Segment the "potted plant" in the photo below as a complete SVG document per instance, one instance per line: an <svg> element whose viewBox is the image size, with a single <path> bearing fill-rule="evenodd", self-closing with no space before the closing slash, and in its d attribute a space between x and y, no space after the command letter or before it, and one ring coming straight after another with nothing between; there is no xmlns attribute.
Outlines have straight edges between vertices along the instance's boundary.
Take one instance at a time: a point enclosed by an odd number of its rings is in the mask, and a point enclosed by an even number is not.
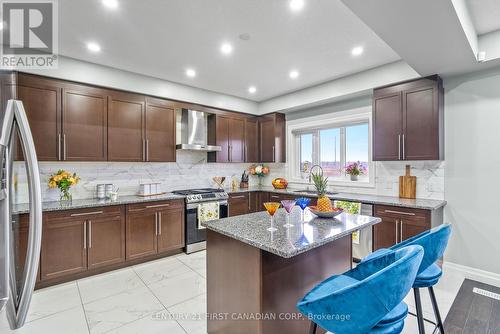
<svg viewBox="0 0 500 334"><path fill-rule="evenodd" d="M357 181L360 175L366 174L367 170L365 166L361 165L360 161L355 162L349 163L345 169L346 170L346 174L350 175L351 182L352 181Z"/></svg>
<svg viewBox="0 0 500 334"><path fill-rule="evenodd" d="M71 186L76 185L80 179L75 172L72 174L62 169L57 171L57 173L53 174L49 178L48 184L49 188L59 188L60 192L61 192L60 197L60 201L71 201L72 197L70 190Z"/></svg>
<svg viewBox="0 0 500 334"><path fill-rule="evenodd" d="M262 178L269 174L270 170L269 171L269 167L266 166L261 164L255 164L257 165L252 165L249 170L249 172L250 174L258 177L259 179L259 185L263 184L261 183Z"/></svg>

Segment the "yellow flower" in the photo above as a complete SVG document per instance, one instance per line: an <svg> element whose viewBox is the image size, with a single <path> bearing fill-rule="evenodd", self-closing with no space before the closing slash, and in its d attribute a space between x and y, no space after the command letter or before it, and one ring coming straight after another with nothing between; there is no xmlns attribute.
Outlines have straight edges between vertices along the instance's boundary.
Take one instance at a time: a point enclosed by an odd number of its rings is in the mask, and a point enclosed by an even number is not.
<svg viewBox="0 0 500 334"><path fill-rule="evenodd" d="M57 184L53 181L50 181L49 184L49 188L56 188Z"/></svg>

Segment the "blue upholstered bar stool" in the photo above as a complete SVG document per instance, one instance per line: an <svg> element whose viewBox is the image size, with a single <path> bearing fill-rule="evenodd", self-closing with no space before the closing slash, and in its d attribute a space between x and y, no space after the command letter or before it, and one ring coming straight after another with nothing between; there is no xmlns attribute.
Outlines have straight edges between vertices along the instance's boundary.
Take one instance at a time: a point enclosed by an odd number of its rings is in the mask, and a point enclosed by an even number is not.
<svg viewBox="0 0 500 334"><path fill-rule="evenodd" d="M412 287L414 281L423 256L423 248L419 246L410 246L394 251L389 251L371 260L367 260L355 268L340 275L332 276L315 287L297 304L297 308L311 320L310 334L315 334L318 325L324 329L337 334L394 334L401 333L408 310L407 305L402 301Z"/></svg>
<svg viewBox="0 0 500 334"><path fill-rule="evenodd" d="M389 249L380 249L366 257L363 261L371 260L388 252L396 250L412 245L421 245L424 249L424 256L413 286L414 291L417 321L420 334L425 334L424 324L424 320L420 295L420 288L428 288L436 320L436 323L429 321L439 329L441 334L444 334L444 328L436 299L433 287L439 280L442 275L442 270L435 262L442 257L447 246L451 231L451 224L443 224L439 226L424 232L395 245Z"/></svg>

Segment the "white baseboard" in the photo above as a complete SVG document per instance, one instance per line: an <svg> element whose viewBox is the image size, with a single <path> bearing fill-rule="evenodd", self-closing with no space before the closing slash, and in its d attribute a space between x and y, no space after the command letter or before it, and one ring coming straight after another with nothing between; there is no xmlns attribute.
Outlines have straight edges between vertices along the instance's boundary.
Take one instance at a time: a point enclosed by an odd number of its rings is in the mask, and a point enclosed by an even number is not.
<svg viewBox="0 0 500 334"><path fill-rule="evenodd" d="M443 265L443 269L446 270L446 268L456 271L462 274L466 278L495 286L500 288L500 274L494 273L471 267L465 266L450 262L444 261Z"/></svg>

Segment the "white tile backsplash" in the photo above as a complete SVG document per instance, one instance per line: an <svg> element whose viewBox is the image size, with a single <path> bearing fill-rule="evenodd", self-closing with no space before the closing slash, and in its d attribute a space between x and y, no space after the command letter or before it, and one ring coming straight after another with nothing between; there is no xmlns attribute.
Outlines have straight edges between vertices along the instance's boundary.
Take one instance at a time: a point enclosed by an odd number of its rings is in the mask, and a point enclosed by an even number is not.
<svg viewBox="0 0 500 334"><path fill-rule="evenodd" d="M39 163L43 191L42 196L44 201L59 200L59 193L58 189L48 189L47 184L49 176L61 168L78 174L81 178L81 182L72 189L73 198L78 199L95 197L95 188L98 183L112 183L119 188L120 195L130 195L137 194L141 183L159 182L163 191L173 191L171 190L215 186L211 178L215 176L226 176L225 186L229 188L232 177L240 178L241 174L252 164L245 163L206 163L206 153L193 151L177 151L177 163L142 163L108 162L43 162ZM417 176L417 197L429 199L444 199L444 161L402 162L396 162L375 162L375 169L376 174L375 187L370 188L354 187L331 187L336 191L393 196L398 196L399 190L399 176L404 174L406 164L410 164L412 168L412 175ZM17 190L15 194L17 203L24 203L28 201L28 196L25 171L23 163L15 163L15 173L17 177ZM271 173L263 180L263 184L270 186L271 180L277 177L287 177L286 164L269 164ZM257 185L259 180L255 177L250 177L250 185Z"/></svg>
<svg viewBox="0 0 500 334"><path fill-rule="evenodd" d="M71 192L74 199L88 198L95 197L95 189L97 184L104 183L112 183L119 188L119 195L130 195L137 194L141 183L159 182L163 191L192 188L215 187L212 177L217 176L226 176L225 186L230 187L232 177L236 177L239 183L242 172L248 169L251 164L247 163L206 163L206 153L193 151L177 151L177 163L137 163L115 162L39 162L43 194L42 194L43 201L59 200L59 189L48 189L47 184L50 175L60 169L64 169L70 172L76 172L81 178L81 182L72 188ZM24 164L15 162L15 175L17 175L17 190L15 194L17 203L25 203L28 199L28 194ZM271 172L265 179L264 183L269 184L273 178L285 176L285 164L269 164ZM250 176L250 185L258 185L258 178Z"/></svg>

